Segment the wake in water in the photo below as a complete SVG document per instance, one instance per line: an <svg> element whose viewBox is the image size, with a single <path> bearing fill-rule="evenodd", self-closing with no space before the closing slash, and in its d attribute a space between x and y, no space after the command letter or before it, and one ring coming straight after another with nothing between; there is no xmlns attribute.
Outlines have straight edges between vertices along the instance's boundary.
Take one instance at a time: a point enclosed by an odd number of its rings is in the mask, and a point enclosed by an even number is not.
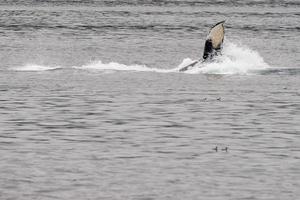
<svg viewBox="0 0 300 200"><path fill-rule="evenodd" d="M34 64L27 64L27 65L20 67L13 68L12 70L17 71L48 71L53 70L60 69L63 67L57 66L46 66Z"/></svg>
<svg viewBox="0 0 300 200"><path fill-rule="evenodd" d="M214 62L200 63L196 65L192 68L184 72L179 73L200 74L248 74L252 71L263 70L269 68L269 66L257 52L252 50L247 47L242 47L230 42L226 42L224 46L222 55L217 57ZM147 72L170 73L179 72L179 69L195 61L186 57L180 65L175 68L171 69L167 69L151 68L144 65L127 65L116 63L117 62L103 63L100 61L94 62L86 65L80 66L73 66L72 69L85 70L90 70L113 71L128 71ZM13 70L20 71L44 71L61 69L64 67L54 66L30 65L25 66L13 69Z"/></svg>
<svg viewBox="0 0 300 200"><path fill-rule="evenodd" d="M150 68L144 65L129 65L120 64L115 62L111 62L106 64L101 61L97 61L90 64L79 67L72 67L76 69L89 70L105 70L124 71L129 71L148 72L155 72L162 73L175 72L175 70L173 69L167 70L169 69Z"/></svg>

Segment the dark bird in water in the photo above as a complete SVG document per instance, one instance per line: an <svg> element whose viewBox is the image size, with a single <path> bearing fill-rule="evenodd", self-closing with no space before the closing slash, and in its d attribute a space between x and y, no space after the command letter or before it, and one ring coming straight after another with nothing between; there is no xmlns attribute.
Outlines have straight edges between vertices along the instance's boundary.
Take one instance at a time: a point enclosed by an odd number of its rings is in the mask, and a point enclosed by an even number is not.
<svg viewBox="0 0 300 200"><path fill-rule="evenodd" d="M218 151L218 147L216 145L215 148L212 149L215 150L217 152Z"/></svg>
<svg viewBox="0 0 300 200"><path fill-rule="evenodd" d="M222 151L226 151L227 152L228 151L228 147L226 147L222 149Z"/></svg>
<svg viewBox="0 0 300 200"><path fill-rule="evenodd" d="M213 60L214 57L221 54L222 47L224 39L225 32L224 25L225 21L221 21L216 24L211 28L209 33L206 39L204 47L204 51L203 54L202 59L195 61L192 63L178 70L181 71L185 71L194 66L198 63L201 62L205 62Z"/></svg>

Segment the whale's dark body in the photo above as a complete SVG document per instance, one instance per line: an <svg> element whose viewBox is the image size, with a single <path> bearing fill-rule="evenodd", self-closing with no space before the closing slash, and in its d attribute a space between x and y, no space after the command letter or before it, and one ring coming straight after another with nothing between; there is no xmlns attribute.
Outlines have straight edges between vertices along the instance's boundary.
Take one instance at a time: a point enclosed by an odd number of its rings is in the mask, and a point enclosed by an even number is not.
<svg viewBox="0 0 300 200"><path fill-rule="evenodd" d="M222 45L224 40L225 31L224 26L225 21L221 21L216 24L211 28L209 33L206 39L204 49L203 55L201 60L198 60L180 69L179 71L185 71L194 66L198 63L201 62L205 62L213 60L214 57L220 54L222 49Z"/></svg>

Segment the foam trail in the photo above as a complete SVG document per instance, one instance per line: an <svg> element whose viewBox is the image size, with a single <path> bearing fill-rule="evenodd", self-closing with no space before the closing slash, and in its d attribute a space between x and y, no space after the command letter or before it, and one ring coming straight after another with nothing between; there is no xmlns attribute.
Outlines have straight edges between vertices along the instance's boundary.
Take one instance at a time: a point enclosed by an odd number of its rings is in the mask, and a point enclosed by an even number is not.
<svg viewBox="0 0 300 200"><path fill-rule="evenodd" d="M53 67L49 66L38 65L34 64L27 64L27 65L19 67L14 68L11 70L18 71L45 71L58 69L62 68L58 66Z"/></svg>
<svg viewBox="0 0 300 200"><path fill-rule="evenodd" d="M81 67L76 66L72 67L76 69L89 70L101 70L105 71L105 70L124 71L130 71L147 72L151 72L166 73L171 72L176 70L174 69L166 69L150 68L144 65L129 65L121 64L114 62L106 63L102 63L102 61L96 61L98 62L89 63L91 64L81 66Z"/></svg>

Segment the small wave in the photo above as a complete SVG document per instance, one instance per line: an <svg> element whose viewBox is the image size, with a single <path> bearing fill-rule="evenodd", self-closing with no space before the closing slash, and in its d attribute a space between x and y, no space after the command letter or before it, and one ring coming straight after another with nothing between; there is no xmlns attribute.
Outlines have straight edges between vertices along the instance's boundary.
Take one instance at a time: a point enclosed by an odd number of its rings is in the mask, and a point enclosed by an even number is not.
<svg viewBox="0 0 300 200"><path fill-rule="evenodd" d="M300 68L269 68L264 70L254 71L258 74L263 75L300 75Z"/></svg>
<svg viewBox="0 0 300 200"><path fill-rule="evenodd" d="M46 71L59 69L62 67L57 66L55 67L47 66L32 64L27 64L27 65L19 67L14 68L11 70L18 71Z"/></svg>

